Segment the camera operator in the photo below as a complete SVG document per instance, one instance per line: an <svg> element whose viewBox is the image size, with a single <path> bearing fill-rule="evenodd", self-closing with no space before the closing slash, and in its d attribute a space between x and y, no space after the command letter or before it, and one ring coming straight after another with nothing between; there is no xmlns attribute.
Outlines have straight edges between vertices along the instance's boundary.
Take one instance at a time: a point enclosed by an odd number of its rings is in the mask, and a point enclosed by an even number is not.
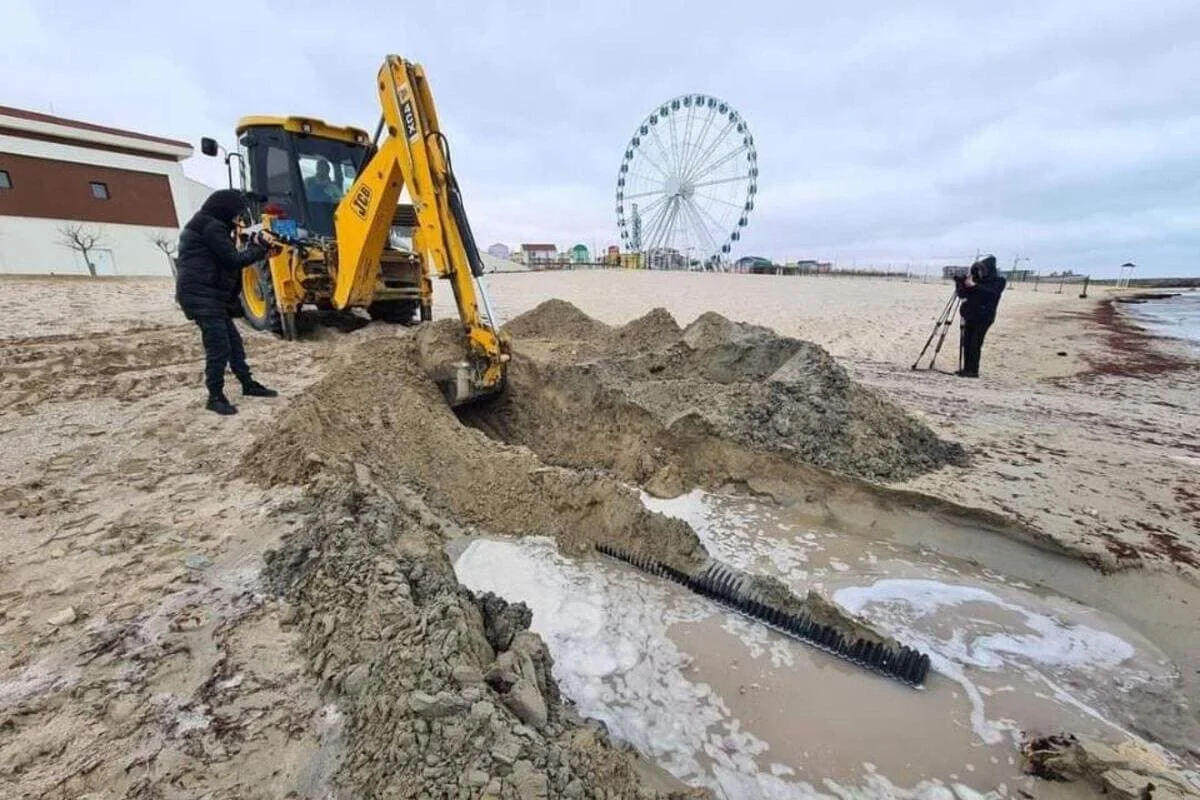
<svg viewBox="0 0 1200 800"><path fill-rule="evenodd" d="M983 342L987 332L994 321L1001 294L1006 289L1007 281L997 272L995 256L989 255L978 260L971 266L969 276L955 276L957 296L961 298L960 313L962 320L961 346L963 354L962 369L957 372L957 376L974 378L978 377Z"/></svg>
<svg viewBox="0 0 1200 800"><path fill-rule="evenodd" d="M278 393L254 380L247 362L243 342L232 317L230 308L240 292L243 268L266 257L271 248L261 235L255 236L244 249L237 249L232 235L237 217L246 210L242 192L227 189L214 192L184 227L180 236L177 261L176 298L186 317L198 325L205 354L205 381L208 394L207 409L222 415L231 415L237 412L224 393L224 373L228 366L241 383L244 397L274 397Z"/></svg>

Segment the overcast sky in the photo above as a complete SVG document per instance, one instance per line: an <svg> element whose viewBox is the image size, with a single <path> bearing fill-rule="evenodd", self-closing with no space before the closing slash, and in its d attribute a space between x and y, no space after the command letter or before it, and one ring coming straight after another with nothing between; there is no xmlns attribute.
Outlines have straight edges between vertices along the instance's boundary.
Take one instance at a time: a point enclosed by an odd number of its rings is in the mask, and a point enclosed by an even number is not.
<svg viewBox="0 0 1200 800"><path fill-rule="evenodd" d="M191 3L0 0L0 103L197 142L205 134L232 145L234 121L248 113L306 114L373 130L379 112L373 78L385 53L396 53L424 64L473 225L480 243L536 241L604 246L618 241L613 196L621 155L640 120L663 100L688 91L720 96L740 111L754 135L760 172L757 201L735 255L829 259L845 264L962 262L983 249L1009 265L1021 254L1031 267L1103 274L1132 259L1142 274L1200 274L1200 3L1195 0L1114 0L735 2L644 0L639 2L364 0L350 4L291 2ZM224 167L197 154L185 169L213 186L224 186Z"/></svg>

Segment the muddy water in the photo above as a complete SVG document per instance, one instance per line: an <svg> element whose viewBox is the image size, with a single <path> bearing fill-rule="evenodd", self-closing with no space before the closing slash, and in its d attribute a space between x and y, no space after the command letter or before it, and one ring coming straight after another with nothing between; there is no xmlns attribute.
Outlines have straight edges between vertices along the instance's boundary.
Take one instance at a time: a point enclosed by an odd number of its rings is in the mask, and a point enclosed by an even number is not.
<svg viewBox="0 0 1200 800"><path fill-rule="evenodd" d="M722 610L676 586L607 560L571 561L558 554L550 540L470 541L457 557L456 569L464 585L530 604L534 629L547 640L563 690L579 707L677 776L729 798L801 797L823 795L886 797L987 793L1006 797L1023 788L1039 797L1068 796L1074 787L1033 783L1021 774L1017 748L1021 732L1066 730L1103 736L1128 735L1116 696L1146 683L1169 680L1173 669L1164 655L1125 625L1097 611L941 556L804 526L782 509L741 498L694 493L671 501L643 498L648 507L691 522L713 555L737 566L778 575L800 592L812 586L904 641L930 653L935 670L919 692L863 671Z"/></svg>

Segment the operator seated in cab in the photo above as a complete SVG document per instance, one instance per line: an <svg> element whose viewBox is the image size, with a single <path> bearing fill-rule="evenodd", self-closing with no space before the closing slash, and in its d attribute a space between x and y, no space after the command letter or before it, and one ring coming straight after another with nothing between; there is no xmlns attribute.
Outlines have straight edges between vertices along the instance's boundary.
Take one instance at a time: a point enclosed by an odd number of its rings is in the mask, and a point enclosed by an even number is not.
<svg viewBox="0 0 1200 800"><path fill-rule="evenodd" d="M342 196L342 187L332 179L332 172L330 163L324 159L319 159L316 166L316 174L305 180L306 195L308 200L322 202L339 202Z"/></svg>

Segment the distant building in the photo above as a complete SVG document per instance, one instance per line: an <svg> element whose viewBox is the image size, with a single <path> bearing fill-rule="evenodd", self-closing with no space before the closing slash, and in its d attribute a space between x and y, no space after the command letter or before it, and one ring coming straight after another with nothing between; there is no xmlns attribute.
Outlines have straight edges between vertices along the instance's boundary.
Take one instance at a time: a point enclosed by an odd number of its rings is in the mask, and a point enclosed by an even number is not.
<svg viewBox="0 0 1200 800"><path fill-rule="evenodd" d="M522 257L522 262L532 267L538 264L548 264L558 261L557 247L552 244L532 244L524 243L520 245L520 250Z"/></svg>
<svg viewBox="0 0 1200 800"><path fill-rule="evenodd" d="M734 271L753 274L774 274L777 270L772 260L761 257L749 256L744 256L734 262Z"/></svg>
<svg viewBox="0 0 1200 800"><path fill-rule="evenodd" d="M1035 270L1025 269L1010 269L1001 273L1009 282L1023 282L1033 279L1037 274Z"/></svg>
<svg viewBox="0 0 1200 800"><path fill-rule="evenodd" d="M670 270L679 270L688 268L687 258L675 248L665 247L651 248L646 253L645 264L649 269Z"/></svg>
<svg viewBox="0 0 1200 800"><path fill-rule="evenodd" d="M99 275L171 275L171 261L151 240L156 236L177 241L180 227L214 189L185 177L181 164L194 153L192 146L184 142L0 105L0 272L26 273L89 274L89 266L80 253L61 244L68 228L75 227L98 238L88 257L92 271Z"/></svg>
<svg viewBox="0 0 1200 800"><path fill-rule="evenodd" d="M510 259L511 253L510 249L505 244L497 243L492 245L487 249L487 253L497 259L506 260Z"/></svg>
<svg viewBox="0 0 1200 800"><path fill-rule="evenodd" d="M588 248L582 244L577 244L571 248L571 260L575 263L590 263L590 254Z"/></svg>
<svg viewBox="0 0 1200 800"><path fill-rule="evenodd" d="M831 262L823 262L816 260L798 260L795 265L794 272L802 275L813 274L818 274L831 272L832 266ZM785 275L787 273L785 268Z"/></svg>

